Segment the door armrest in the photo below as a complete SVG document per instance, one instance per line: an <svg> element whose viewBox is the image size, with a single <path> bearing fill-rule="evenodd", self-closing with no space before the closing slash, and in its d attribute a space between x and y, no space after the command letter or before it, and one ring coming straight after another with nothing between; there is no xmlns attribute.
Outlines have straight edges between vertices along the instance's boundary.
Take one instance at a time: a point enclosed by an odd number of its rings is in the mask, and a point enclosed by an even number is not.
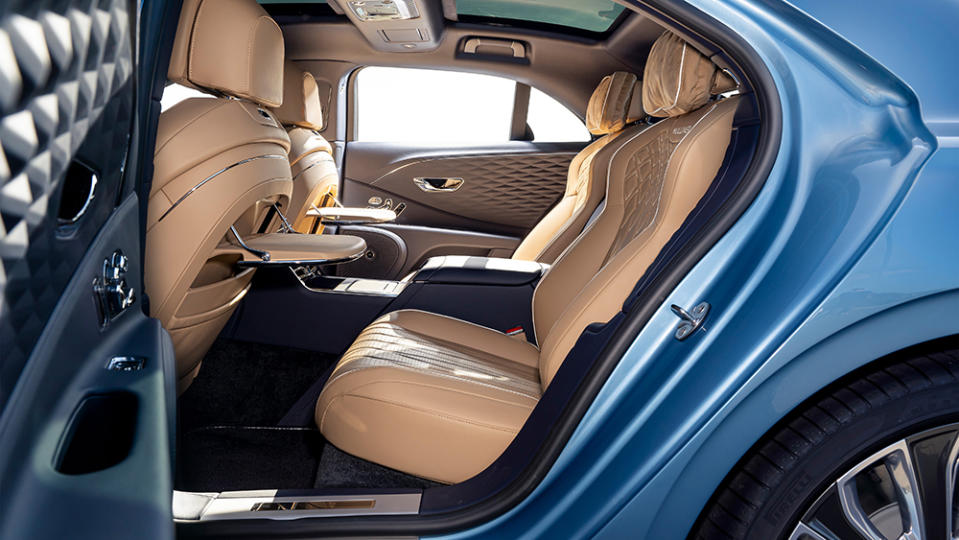
<svg viewBox="0 0 959 540"><path fill-rule="evenodd" d="M314 208L308 211L306 215L312 217L318 217L323 224L338 225L351 225L389 222L396 219L396 213L392 210L381 208L338 207L332 206L330 207Z"/></svg>

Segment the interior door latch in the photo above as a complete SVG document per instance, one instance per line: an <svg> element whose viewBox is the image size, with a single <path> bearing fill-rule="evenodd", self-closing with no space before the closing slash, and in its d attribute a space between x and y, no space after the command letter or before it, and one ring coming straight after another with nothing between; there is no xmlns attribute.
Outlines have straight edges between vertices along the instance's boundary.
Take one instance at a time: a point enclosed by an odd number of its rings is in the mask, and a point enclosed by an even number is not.
<svg viewBox="0 0 959 540"><path fill-rule="evenodd" d="M687 312L685 309L675 304L670 305L672 311L682 320L676 328L674 336L677 340L682 341L689 337L702 327L704 321L710 310L710 304L706 302L702 302Z"/></svg>
<svg viewBox="0 0 959 540"><path fill-rule="evenodd" d="M93 282L93 290L97 305L101 327L105 326L135 302L135 292L133 288L127 285L125 278L129 261L122 251L118 249L109 257L104 260L100 276L96 277Z"/></svg>

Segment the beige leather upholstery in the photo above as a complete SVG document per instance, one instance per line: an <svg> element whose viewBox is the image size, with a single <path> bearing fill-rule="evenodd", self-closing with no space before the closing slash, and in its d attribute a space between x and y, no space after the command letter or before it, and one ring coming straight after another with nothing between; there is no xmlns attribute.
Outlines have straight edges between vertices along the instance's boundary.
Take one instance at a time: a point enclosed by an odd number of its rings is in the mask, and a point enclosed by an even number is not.
<svg viewBox="0 0 959 540"><path fill-rule="evenodd" d="M178 388L181 393L191 383L207 350L247 290L254 270L237 270L234 264L241 256L218 247L226 244L228 229L234 225L244 236L258 229L267 217L267 205L274 201L285 202L293 189L288 160L289 138L279 122L258 104L277 104L281 98L276 81L282 76L283 44L278 29L256 2L231 0L186 0L179 22L170 74L174 80L241 99L187 99L160 115L154 159L155 170L148 205L145 259L145 289L150 298L151 315L159 320L172 336L176 356Z"/></svg>
<svg viewBox="0 0 959 540"><path fill-rule="evenodd" d="M621 131L625 125L637 121L643 117L642 99L642 84L634 74L626 72L617 72L603 78L589 100L587 109L586 122L587 129L594 135L604 135Z"/></svg>
<svg viewBox="0 0 959 540"><path fill-rule="evenodd" d="M447 317L410 309L386 314L365 329L337 365L319 399L315 418L325 437L345 451L408 473L443 482L459 482L483 470L504 450L521 427L542 393L536 366L538 351L530 344L486 328Z"/></svg>
<svg viewBox="0 0 959 540"><path fill-rule="evenodd" d="M591 133L603 136L593 142L576 155L570 164L565 192L559 202L543 217L523 240L512 255L513 259L552 263L582 231L588 220L602 200L605 192L605 171L596 171L593 166L593 157L617 136L625 126L642 118L642 85L634 73L618 72L603 78L591 97L587 108L586 123Z"/></svg>
<svg viewBox="0 0 959 540"><path fill-rule="evenodd" d="M331 206L335 203L339 182L339 174L334 160L332 147L318 132L323 126L321 103L315 79L312 75L299 69L291 62L287 61L284 67L284 97L282 106L274 109L275 114L287 127L291 142L290 163L292 170L294 185L287 216L294 229L303 233L322 233L321 220L306 214L311 208Z"/></svg>
<svg viewBox="0 0 959 540"><path fill-rule="evenodd" d="M367 328L342 358L317 403L316 422L329 441L355 455L400 470L442 482L458 482L471 477L497 458L527 418L541 391L546 389L581 333L589 324L607 321L616 314L638 280L702 198L723 162L739 97L710 102L687 114L680 114L650 126L631 126L595 154L593 168L608 172L605 202L598 216L550 268L537 287L533 300L533 320L539 349L488 329L434 314L404 311L392 313ZM656 63L646 65L645 84L659 85L685 71L680 64ZM697 70L696 85L714 79L716 68ZM688 49L686 62L702 60L697 51Z"/></svg>
<svg viewBox="0 0 959 540"><path fill-rule="evenodd" d="M184 0L182 7L168 71L168 79L172 82L246 99L272 107L280 106L283 96L282 76L278 76L284 60L284 44L282 34L278 26L257 3L244 0Z"/></svg>
<svg viewBox="0 0 959 540"><path fill-rule="evenodd" d="M258 235L251 235L244 239L247 246L270 253L270 263L289 261L324 261L347 260L355 258L363 254L366 249L366 242L360 237L345 235L316 235L276 233ZM259 257L246 251L242 251L244 260L253 261L260 261Z"/></svg>
<svg viewBox="0 0 959 540"><path fill-rule="evenodd" d="M318 87L315 79L312 75L297 68L291 61L287 60L284 64L283 104L274 108L274 112L277 117L284 125L301 127L309 130L322 131L323 127L323 114Z"/></svg>
<svg viewBox="0 0 959 540"><path fill-rule="evenodd" d="M694 110L704 105L712 95L718 94L734 89L736 85L734 81L714 64L677 35L666 32L653 44L647 61L646 70L660 71L668 66L674 73L669 77L660 77L647 83L643 88L643 102L645 110L649 115L659 117L677 116Z"/></svg>

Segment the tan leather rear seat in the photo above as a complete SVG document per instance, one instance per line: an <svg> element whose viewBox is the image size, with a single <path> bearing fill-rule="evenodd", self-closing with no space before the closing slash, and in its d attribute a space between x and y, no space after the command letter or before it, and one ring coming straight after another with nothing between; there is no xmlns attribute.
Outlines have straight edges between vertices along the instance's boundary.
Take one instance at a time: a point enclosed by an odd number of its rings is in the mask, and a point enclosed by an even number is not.
<svg viewBox="0 0 959 540"><path fill-rule="evenodd" d="M593 160L597 153L616 138L626 126L644 117L642 102L642 84L633 73L617 72L603 78L591 96L587 107L586 124L591 134L603 136L594 141L575 156L569 165L566 188L563 197L531 230L513 253L512 259L553 263L581 232L605 196L605 171L597 171L593 166Z"/></svg>
<svg viewBox="0 0 959 540"><path fill-rule="evenodd" d="M316 403L316 422L326 438L344 451L395 469L441 482L456 483L479 473L499 456L520 429L584 329L591 323L607 321L618 312L635 284L704 195L723 162L739 97L710 101L711 96L732 89L734 85L710 60L669 32L655 42L645 69L644 106L649 114L667 118L653 125L629 128L593 156L593 168L608 172L606 196L600 213L543 277L535 292L532 309L538 348L490 329L438 315L415 311L399 311L385 315L364 330L340 361Z"/></svg>
<svg viewBox="0 0 959 540"><path fill-rule="evenodd" d="M319 134L323 127L323 113L317 83L312 74L302 71L287 59L284 66L284 89L282 105L273 109L276 116L287 129L291 144L289 156L293 180L293 191L287 211L287 218L295 230L302 233L321 232L322 228L315 218L306 215L309 209L332 205L337 195L339 183L339 177L330 143Z"/></svg>

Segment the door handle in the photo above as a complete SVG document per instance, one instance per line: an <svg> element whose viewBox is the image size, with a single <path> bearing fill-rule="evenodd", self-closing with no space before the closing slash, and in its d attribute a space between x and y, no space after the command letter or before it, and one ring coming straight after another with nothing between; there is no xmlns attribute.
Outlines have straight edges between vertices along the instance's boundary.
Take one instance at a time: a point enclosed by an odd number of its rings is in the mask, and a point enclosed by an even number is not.
<svg viewBox="0 0 959 540"><path fill-rule="evenodd" d="M414 177L413 181L423 192L452 192L458 190L464 183L463 178L457 177Z"/></svg>

